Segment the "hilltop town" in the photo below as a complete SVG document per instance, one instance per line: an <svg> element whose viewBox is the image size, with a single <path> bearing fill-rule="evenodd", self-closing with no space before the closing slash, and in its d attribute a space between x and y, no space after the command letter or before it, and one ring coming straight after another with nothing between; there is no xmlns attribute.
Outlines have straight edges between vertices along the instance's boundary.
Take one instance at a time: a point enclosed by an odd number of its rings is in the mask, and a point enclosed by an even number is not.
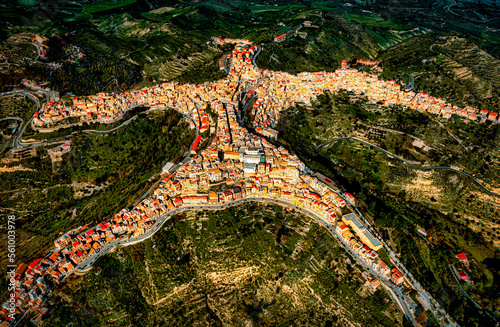
<svg viewBox="0 0 500 327"><path fill-rule="evenodd" d="M399 104L421 111L427 111L448 118L454 113L475 121L497 120L497 113L479 113L471 108L460 109L424 93L405 92L393 81L381 81L375 76L350 68L344 60L341 68L333 72L302 73L297 75L258 69L251 60L262 49L246 40L220 40L216 42L235 43L235 49L231 55L221 58L220 67L228 71L228 78L199 85L184 85L168 83L119 94L101 94L85 98L73 98L72 104L59 101L48 102L33 118L34 128L52 128L70 117L108 123L116 120L129 110L138 106L147 106L152 109L174 108L190 118L191 127L204 134L196 137L191 149L192 156L175 167L166 170L157 189L132 209L123 209L111 219L93 226L82 226L67 232L54 241L54 250L29 264L21 263L10 278L15 290L1 312L1 326L14 326L29 310L36 309L44 315L47 311L45 301L55 288L73 272L86 272L100 256L117 247L137 243L151 236L173 215L184 210L207 209L222 209L230 205L251 201L264 201L275 202L301 211L317 220L332 233L360 264L371 272L388 289L407 316L414 317L414 305L404 292L404 288L417 290L419 300L424 308L432 311L442 325L456 325L436 301L426 292L397 259L356 209L354 197L349 193L340 192L329 178L315 174L293 153L272 143L277 134L272 128L277 124L282 110L299 102L309 104L323 91L349 90L374 102L380 102L387 106ZM252 124L261 136L250 133L245 127L244 108L252 109ZM393 270L376 252L383 248L388 250ZM213 191L212 185L225 183L228 189ZM207 148L197 149L205 141L209 141Z"/></svg>
<svg viewBox="0 0 500 327"><path fill-rule="evenodd" d="M427 112L449 120L454 114L468 121L483 123L487 121L498 122L498 112L478 109L470 107L460 108L447 102L441 98L436 98L424 92L406 91L393 80L380 80L378 76L350 67L344 59L340 68L332 72L300 73L295 75L284 72L271 71L257 68L252 58L262 50L262 46L253 45L247 40L224 39L214 38L214 43L220 45L235 43L235 49L231 54L222 56L218 65L229 73L229 77L200 85L168 83L118 94L100 93L94 96L82 98L74 97L71 103L60 101L48 101L40 111L34 113L32 127L39 129L49 126L53 127L65 120L76 117L79 122L89 121L104 123L111 123L122 117L125 112L139 106L148 106L152 109L174 107L186 114L193 114L194 119L198 121L201 133L209 127L210 119L203 109L207 103L217 102L226 103L234 101L238 88L249 90L246 94L248 101L254 98L252 104L253 126L259 130L277 125L281 111L298 103L310 104L317 96L326 91L332 92L346 90L366 99L370 102L386 106L400 105L422 112ZM377 61L357 60L356 64L367 66L379 65Z"/></svg>

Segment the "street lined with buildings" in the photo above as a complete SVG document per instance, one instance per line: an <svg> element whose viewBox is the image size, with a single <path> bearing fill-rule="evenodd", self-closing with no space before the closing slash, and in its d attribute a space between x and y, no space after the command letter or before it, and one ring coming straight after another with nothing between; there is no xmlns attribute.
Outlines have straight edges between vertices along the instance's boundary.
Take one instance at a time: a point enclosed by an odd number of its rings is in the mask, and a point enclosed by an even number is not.
<svg viewBox="0 0 500 327"><path fill-rule="evenodd" d="M456 325L431 296L423 290L380 237L374 234L373 230L355 206L355 198L348 192L343 193L334 188L332 180L314 175L295 154L282 147L275 146L265 138L276 139L277 133L273 128L279 120L280 111L299 102L308 103L323 91L345 89L360 93L375 101L385 101L388 105L407 101L407 105L416 109L452 111L452 106L427 96L402 92L394 81L384 82L351 68L344 62L341 69L331 72L291 74L258 69L252 63L252 56L261 49L246 40L217 39L218 44L235 43L235 50L221 62L221 69L229 68L230 74L222 80L196 85L168 83L120 94L101 94L86 98L73 98L72 104L51 100L33 116L33 126L55 128L57 124L67 119L113 122L130 109L139 106L148 106L151 110L176 109L187 117L191 128L196 128L197 132L188 156L180 163L164 172L157 188L130 209L124 208L111 219L93 226L83 226L70 230L54 241L54 251L28 264L22 263L17 266L14 277L16 287L13 299L17 311L10 317L8 310L3 311L1 327L12 325L31 307L46 313L46 300L56 286L74 272L85 272L101 256L118 247L140 242L152 236L172 216L186 210L221 209L251 201L263 201L294 208L315 219L335 237L352 258L395 294L391 294L408 318L415 324L414 301L402 290L401 285L415 289L421 298L422 305L429 303L428 308L444 326ZM249 101L256 101L247 106L253 113L253 125L261 136L250 133L243 125L244 116L241 111ZM393 269L376 253L383 248L389 253ZM228 189L218 192L211 191L211 185L226 183ZM205 140L208 146L201 148Z"/></svg>

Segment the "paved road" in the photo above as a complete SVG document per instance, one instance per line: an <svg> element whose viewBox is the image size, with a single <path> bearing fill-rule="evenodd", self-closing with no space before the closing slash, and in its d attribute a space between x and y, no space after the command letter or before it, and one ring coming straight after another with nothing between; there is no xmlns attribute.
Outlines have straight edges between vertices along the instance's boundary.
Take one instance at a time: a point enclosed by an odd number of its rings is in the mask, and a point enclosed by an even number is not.
<svg viewBox="0 0 500 327"><path fill-rule="evenodd" d="M286 200L259 196L253 196L218 205L192 205L179 207L164 215L159 217L151 228L144 234L137 237L125 238L121 238L99 250L99 252L89 256L77 265L75 270L81 273L89 270L98 258L120 246L127 246L141 242L153 236L163 225L167 221L174 215L183 211L196 210L219 210L249 202L256 201L274 203L295 209L313 218L327 229L330 233L354 259L364 268L368 270L385 285L385 287L390 288L395 294L391 295L411 321L415 320L413 310L406 299L407 296L402 289L396 286L386 277L382 275L369 266L344 242L331 223L327 218L321 216L307 208L297 206L291 202Z"/></svg>
<svg viewBox="0 0 500 327"><path fill-rule="evenodd" d="M21 151L26 148L33 147L37 147L47 145L57 144L65 142L67 140L61 141L56 141L56 140L67 137L78 132L71 133L65 136L55 138L41 142L27 143L19 143L25 130L27 125L30 124L32 129L39 132L42 131L49 131L76 126L82 124L80 123L69 124L58 126L55 128L47 128L35 127L33 124L33 119L31 118L29 122L25 125L20 134L16 138L15 143L13 146L12 151ZM118 126L109 130L104 131L96 130L83 130L82 133L91 133L104 134L108 133L113 132L125 126L133 121L137 119L138 115L132 117ZM11 92L7 92L0 95L14 93L22 93L28 96L31 96L33 100L35 100L37 104L37 111L40 107L40 104L37 98L31 94L23 91L13 91ZM120 115L107 123L112 123L122 118L123 115ZM136 107L143 106L143 103L139 103L127 109L130 110ZM167 108L157 108L155 109L150 109L145 111L145 113L157 110L162 110ZM90 120L90 123L94 122L103 123L99 120ZM168 107L167 109L172 109L180 112L176 109ZM182 112L179 113L183 114Z"/></svg>
<svg viewBox="0 0 500 327"><path fill-rule="evenodd" d="M135 108L140 107L147 107L150 105L146 102L142 102L140 103L135 103L135 104L125 108L122 114L117 116L110 120L105 122L99 119L86 121L88 123L103 123L110 124L122 119L123 115L127 112ZM82 121L77 123L67 124L49 128L39 127L35 127L32 123L32 129L38 131L50 131L77 126L82 124ZM100 133L106 133L114 131L120 128L134 120L135 120L140 113L130 118L119 126L112 129L106 131L94 130L86 130L83 132ZM172 107L164 106L156 108L152 109L149 109L141 113L146 113L155 111L159 110L170 109L174 110L185 116L187 115Z"/></svg>
<svg viewBox="0 0 500 327"><path fill-rule="evenodd" d="M479 311L483 311L485 313L497 324L500 322L487 311L489 310L485 310L471 298L469 296L465 290L463 288L460 281L455 274L453 270L455 269L452 264L449 264L449 267L450 271L454 278L460 290L465 297L470 300Z"/></svg>
<svg viewBox="0 0 500 327"><path fill-rule="evenodd" d="M252 58L252 62L255 67L258 68L257 64L256 63L256 59L261 52L262 51L262 47L260 46L258 46L258 50L257 51Z"/></svg>
<svg viewBox="0 0 500 327"><path fill-rule="evenodd" d="M43 132L44 131L49 132L60 129L69 128L75 126L83 125L81 124L84 122L77 122L79 123L74 123L56 126L54 127L37 127L33 125L33 122L31 125L32 129L39 132ZM104 122L103 120L95 119L96 120L90 119L92 120L87 121L87 123L101 123L110 124L115 122L121 119L126 112L138 107L144 106L144 104L142 103L138 103L136 104L131 106L124 109L125 111L121 114L108 121Z"/></svg>
<svg viewBox="0 0 500 327"><path fill-rule="evenodd" d="M32 118L25 124L23 125L24 120L18 117L9 117L3 119L16 119L20 121L20 127L18 127L16 135L13 138L10 145L11 146L11 150L13 150L18 147L21 147L20 141L24 132L26 128L30 123L32 119ZM34 101L36 105L36 110L34 111L38 111L40 107L40 103L37 97L36 97L32 94L23 90L15 90L17 91L12 91L8 92L0 93L0 96L10 95L17 94L23 95L28 97Z"/></svg>
<svg viewBox="0 0 500 327"><path fill-rule="evenodd" d="M10 145L11 149L14 145L18 135L22 127L23 123L23 119L22 119L18 117L6 117L1 119L0 120L0 121L11 120L15 120L19 121L19 124L15 132L16 132L10 143ZM9 147L9 143L7 141L2 148L2 152L8 145Z"/></svg>
<svg viewBox="0 0 500 327"><path fill-rule="evenodd" d="M41 55L41 53L38 45L34 43L30 42L21 41L19 42L7 42L7 44L26 44L33 45L36 49L37 53L37 57L33 60L33 64L34 62L35 64ZM7 69L9 69L11 64L11 63L8 62L7 63ZM27 59L31 60L31 58L24 57L23 59ZM15 64L19 66L20 65L16 63L12 63L13 64Z"/></svg>
<svg viewBox="0 0 500 327"><path fill-rule="evenodd" d="M128 238L122 237L111 243L104 246L96 253L87 257L84 261L80 262L76 267L76 272L84 272L91 268L94 262L101 256L111 251L117 247L132 245L143 241L151 237L162 227L164 223L174 215L187 210L220 210L232 206L239 205L246 202L257 201L261 201L279 204L296 209L315 219L328 230L334 238L338 240L343 247L361 266L368 270L382 282L384 286L394 291L394 295L391 293L395 300L412 322L414 322L414 313L406 294L399 288L394 285L384 276L375 271L370 267L355 253L342 240L329 220L306 208L299 207L288 201L281 199L274 199L266 197L255 196L233 201L229 203L217 205L199 205L185 206L175 209L167 214L157 218L151 228L144 234L137 237ZM321 147L338 140L351 139L361 142L385 152L391 156L398 158L390 153L367 142L352 138L343 138L328 142L318 147L318 152ZM149 110L149 111L167 109L176 109L167 107ZM98 132L102 133L104 131L86 131L89 132ZM187 117L192 119L192 115ZM128 121L118 127L123 126ZM399 160L405 161L403 158ZM404 268L400 270L406 271ZM415 167L419 169L422 167Z"/></svg>
<svg viewBox="0 0 500 327"><path fill-rule="evenodd" d="M21 118L17 117L6 117L1 119L0 120L0 121L9 120L17 120L21 122L22 125L23 120Z"/></svg>
<svg viewBox="0 0 500 327"><path fill-rule="evenodd" d="M103 134L110 133L115 131L127 125L138 118L138 115L136 115L127 120L118 126L113 128L112 129L103 131L99 130L83 130L82 133L88 133Z"/></svg>
<svg viewBox="0 0 500 327"><path fill-rule="evenodd" d="M24 133L27 126L30 125L33 129L38 131L43 130L47 130L52 129L42 128L37 128L33 126L33 119L31 118L28 122L16 136L13 141L11 145L12 148L11 151L16 152L24 150L27 148L59 144L66 142L68 140L60 140L63 138L65 139L74 134L79 133L76 131L71 133L67 135L43 141L44 142L22 143L20 141ZM104 131L96 130L83 130L82 133L89 133L104 134L113 132L127 125L133 121L137 119L139 114L137 114L129 119L118 126L109 130ZM175 108L166 106L160 108L150 109L143 112L143 113L147 113L155 111L169 109L174 110L182 114L185 118L190 119L194 121L191 116L187 115ZM71 124L64 125L57 127L57 129L66 128L78 125L79 123ZM31 95L37 102L37 110L40 105L37 99L29 93L26 95ZM14 92L7 92L10 93L20 93L23 91L16 91ZM121 118L121 116L113 120L113 122ZM197 128L196 132L196 136L198 136L199 132ZM136 106L142 106L142 104Z"/></svg>
<svg viewBox="0 0 500 327"><path fill-rule="evenodd" d="M379 240L386 250L391 259L393 264L404 274L406 279L414 289L418 292L420 297L425 301L431 304L431 310L436 317L437 320L441 322L446 326L457 326L446 312L433 298L428 292L424 290L420 284L399 260L396 255L383 239L371 225L370 223L359 210L358 208L353 205L347 197L338 190L336 190L330 187L332 191L336 193L345 200L345 202L350 209L358 215L372 233L373 236ZM393 285L392 289L398 297L405 301L407 306L411 306L410 303L414 303L410 300L410 302L403 289ZM407 309L412 312L412 316L407 314L408 317L413 317L413 310Z"/></svg>
<svg viewBox="0 0 500 327"><path fill-rule="evenodd" d="M469 150L458 137L451 133L448 128L445 127L440 121L436 120L433 120L436 122L444 129L448 132L448 134L452 137L467 151L469 151Z"/></svg>
<svg viewBox="0 0 500 327"><path fill-rule="evenodd" d="M375 145L365 141L352 137L343 137L345 138L340 138L329 141L320 145L316 149L316 151L319 152L321 148L326 146L332 143L339 141L347 140L354 141L367 145L386 154L391 157L400 161L415 169L427 171L432 170L443 170L452 171L462 175L471 179L474 183L480 187L487 193L492 196L500 198L500 194L495 193L491 191L484 186L477 180L470 175L461 171L452 168L446 167L421 167L413 165L412 163L385 150Z"/></svg>
<svg viewBox="0 0 500 327"><path fill-rule="evenodd" d="M146 112L150 112L160 110L169 109L174 110L183 115L186 119L191 120L195 125L195 136L192 143L191 143L186 152L186 154L183 159L178 162L181 164L175 164L169 172L169 175L173 173L182 166L182 162L191 157L191 149L196 139L199 134L199 129L197 125L195 123L194 118L190 115L185 114L177 109L172 107L166 107L164 108L159 108L147 110ZM133 205L134 207L140 203L151 191L156 186L155 182ZM162 171L161 171L156 174L156 175L160 175ZM154 174L153 177L155 176Z"/></svg>
<svg viewBox="0 0 500 327"><path fill-rule="evenodd" d="M407 87L405 88L409 91L413 90L414 86L414 78L412 74L404 73L405 75L409 76L411 80L410 83L409 87Z"/></svg>
<svg viewBox="0 0 500 327"><path fill-rule="evenodd" d="M122 238L106 246L97 253L88 257L76 266L76 272L83 272L88 271L99 257L114 249L119 246L127 246L141 242L153 236L163 225L168 220L174 215L183 211L194 210L219 210L249 202L258 201L278 204L298 210L314 219L328 230L330 233L355 260L364 268L368 270L377 278L382 282L384 286L392 291L391 295L402 309L404 313L415 326L415 320L413 302L404 291L404 289L395 285L387 278L376 271L357 255L348 245L343 242L342 238L336 231L332 223L327 219L306 208L300 207L286 200L257 196L253 196L218 205L196 205L184 206L177 208L166 214L157 218L153 226L144 234L137 237L126 238ZM393 262L419 294L423 298L431 305L431 309L436 316L438 320L448 326L458 326L451 319L446 312L432 297L428 292L424 290L421 286L407 270L383 240L379 239L393 259ZM356 211L369 227L371 226L362 215L357 208L347 201L346 202ZM338 194L343 196L339 191Z"/></svg>

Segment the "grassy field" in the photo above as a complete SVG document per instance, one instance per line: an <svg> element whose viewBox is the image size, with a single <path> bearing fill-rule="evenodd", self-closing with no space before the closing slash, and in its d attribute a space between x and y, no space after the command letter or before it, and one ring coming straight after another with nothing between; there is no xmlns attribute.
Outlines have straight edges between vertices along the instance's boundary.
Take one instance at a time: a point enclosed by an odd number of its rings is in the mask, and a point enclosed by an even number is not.
<svg viewBox="0 0 500 327"><path fill-rule="evenodd" d="M93 4L86 6L85 7L84 12L91 14L122 7L135 3L138 0L120 0L118 1L105 1L97 2Z"/></svg>
<svg viewBox="0 0 500 327"><path fill-rule="evenodd" d="M150 20L157 21L165 22L171 20L173 17L181 15L186 14L193 10L193 7L189 6L184 8L181 7L177 8L161 13L149 12L141 13L141 16L145 18Z"/></svg>
<svg viewBox="0 0 500 327"><path fill-rule="evenodd" d="M38 2L38 0L18 0L18 4L19 3L23 5L29 6L33 6L37 4Z"/></svg>
<svg viewBox="0 0 500 327"><path fill-rule="evenodd" d="M335 8L335 3L329 2L319 2L313 1L311 4L312 7L324 10L331 10Z"/></svg>
<svg viewBox="0 0 500 327"><path fill-rule="evenodd" d="M250 9L253 13L259 13L270 12L279 11L283 10L287 8L287 6L251 6Z"/></svg>

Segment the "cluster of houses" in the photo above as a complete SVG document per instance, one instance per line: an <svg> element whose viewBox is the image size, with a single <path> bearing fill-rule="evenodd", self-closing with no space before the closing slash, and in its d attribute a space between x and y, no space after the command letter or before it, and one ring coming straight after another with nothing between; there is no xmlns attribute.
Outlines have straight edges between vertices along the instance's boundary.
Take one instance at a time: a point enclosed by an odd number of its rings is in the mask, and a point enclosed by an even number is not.
<svg viewBox="0 0 500 327"><path fill-rule="evenodd" d="M190 117L201 132L213 127L213 138L206 148L196 151L201 138L197 138L193 146L191 159L178 167L175 171L166 170L157 189L132 209L123 209L110 220L89 228L85 226L72 230L55 240L53 252L28 264L20 264L14 275L16 286L14 294L16 313L14 318L9 317L8 304L0 312L0 322L6 325L13 324L28 308L36 308L41 312L45 312L44 302L51 290L73 271L88 266L92 258L123 241L140 240L142 235L158 227L157 222L182 207L195 205L201 208L220 208L220 204L229 203L243 198L262 197L281 200L305 209L328 223L335 225L344 242L354 250L376 270L399 283L403 282L397 271L391 271L375 252L383 246L361 223L355 214L343 215L347 202L354 204L354 197L348 193L343 194L332 191L325 183L310 175L309 171L296 155L281 147L276 147L264 138L249 132L239 123L236 109L240 104L236 95L238 87L244 80L255 79L259 92L273 98L264 116L260 116L264 122L277 121L282 105L299 101L303 89L309 90L308 96L313 96L326 84L338 87L339 83L347 83L348 78L338 79L334 73L303 73L296 76L284 73L257 70L251 63L253 49L241 48L242 43L236 42L237 48L231 54L232 63L231 72L225 79L200 85L181 85L167 82L154 87L112 95L102 94L82 99L74 98L72 106L59 102L48 103L34 118L36 124L43 124L60 115L94 115L111 120L133 106L148 104L151 109L172 107ZM211 186L219 183L230 185L226 190L219 192L211 191ZM215 114L213 119L204 109L208 103ZM359 73L341 73L342 76L354 76ZM393 89L383 84L384 93ZM259 101L257 106L265 105L264 101ZM357 234L356 238L347 225Z"/></svg>
<svg viewBox="0 0 500 327"><path fill-rule="evenodd" d="M239 71L244 79L255 82L258 86L254 91L258 94L258 98L253 107L254 127L259 128L274 127L279 119L279 112L299 102L308 105L320 94L326 90L333 92L341 90L348 90L374 103L380 103L386 106L393 105L402 105L421 112L428 112L449 119L453 114L470 121L484 122L488 120L494 122L498 122L498 113L493 111L480 110L470 107L460 108L448 103L443 99L433 97L424 92L414 93L416 92L402 90L400 85L393 80L384 81L379 79L377 75L361 72L354 68L349 68L347 62L343 61L340 68L333 72L301 73L295 75L284 72L277 72L259 69L252 65L250 59L241 60L241 56L245 51L233 52L234 67L231 72ZM357 64L368 65L378 65L378 61L357 60ZM250 48L248 52L253 53L254 47ZM285 39L287 35L282 35L280 39Z"/></svg>
<svg viewBox="0 0 500 327"><path fill-rule="evenodd" d="M342 240L351 249L374 270L380 273L389 279L391 279L394 284L401 285L404 281L404 275L396 268L390 269L388 265L380 258L376 251L377 251L383 248L382 244L373 234L368 231L357 215L353 213L350 213L343 216L341 222L336 223L336 229Z"/></svg>
<svg viewBox="0 0 500 327"><path fill-rule="evenodd" d="M361 72L354 68L350 68L344 59L340 68L332 72L300 73L295 75L287 73L259 69L253 65L251 59L257 48L247 40L213 38L215 44L233 43L237 45L231 54L223 56L219 62L221 69L227 69L229 76L223 79L198 85L179 85L172 82L119 94L100 93L86 98L73 98L73 103L69 104L61 101L50 101L38 112L34 113L34 126L40 126L56 122L69 117L77 117L81 119L107 123L113 122L127 111L138 106L148 106L152 109L174 107L187 114L191 113L202 115L197 112L208 103L219 101L227 102L229 93L235 90L231 82L235 80L234 75L256 85L255 93L258 97L253 107L254 128L274 127L279 119L279 112L299 102L309 104L320 94L326 90L333 92L341 90L351 91L375 103L381 103L386 106L400 104L422 112L426 111L447 118L454 114L472 121L484 122L488 120L498 122L498 113L469 107L459 108L448 103L444 99L432 97L424 92L416 93L412 91L406 92L393 80L384 81L379 79L377 75ZM364 65L377 65L377 61L358 60L357 62ZM202 128L208 128L208 122L200 123Z"/></svg>
<svg viewBox="0 0 500 327"><path fill-rule="evenodd" d="M52 252L44 257L36 259L28 265L24 263L19 264L12 276L15 287L12 293L12 300L15 304L15 312L9 311L9 302L5 303L0 313L0 326L8 326L16 323L16 318L20 317L31 308L35 308L43 314L47 311L43 302L61 282L77 268L78 264L84 260L90 255L100 252L104 247L124 237L140 235L150 228L157 218L156 212L148 206L146 201L129 211L125 209L120 212L111 220L97 225L90 229L86 226L81 226L66 233L54 241L55 248Z"/></svg>
<svg viewBox="0 0 500 327"><path fill-rule="evenodd" d="M62 61L67 61L71 63L73 63L85 57L85 55L80 47L77 46L70 43L66 45L65 50L67 57L68 58Z"/></svg>
<svg viewBox="0 0 500 327"><path fill-rule="evenodd" d="M374 269L389 278L391 273L389 266L384 261L380 259L376 251L382 248L382 244L366 229L359 219L353 212L342 217L342 221L336 225L337 232L341 237L343 242L353 250L361 258ZM355 232L356 236L351 232L351 230Z"/></svg>
<svg viewBox="0 0 500 327"><path fill-rule="evenodd" d="M62 144L58 146L47 150L49 156L59 157L60 156L66 153L70 152L71 148L71 141L67 140L69 141L66 141Z"/></svg>
<svg viewBox="0 0 500 327"><path fill-rule="evenodd" d="M358 59L357 58L356 63L359 64L367 66L371 66L378 65L379 63L378 61L374 61Z"/></svg>
<svg viewBox="0 0 500 327"><path fill-rule="evenodd" d="M243 65L241 75L250 80L255 80L259 86L254 90L259 96L253 108L253 124L255 128L273 127L278 123L280 111L294 105L299 102L308 105L320 94L327 90L331 92L345 90L354 92L357 96L362 97L373 103L378 103L385 106L400 105L422 112L428 112L449 120L453 114L470 121L483 122L488 121L498 122L498 113L493 111L480 110L470 107L460 108L448 103L443 99L433 97L424 92L405 91L393 80L380 80L377 75L359 71L354 68L350 68L344 59L340 68L332 72L321 72L311 73L305 72L294 75L286 72L278 72L266 70L262 70L251 65ZM378 65L376 61L357 60L357 62L364 65Z"/></svg>
<svg viewBox="0 0 500 327"><path fill-rule="evenodd" d="M144 89L117 94L100 93L95 96L81 98L73 97L71 105L62 101L48 101L40 111L34 113L33 122L36 127L55 123L67 118L76 117L83 121L106 123L113 123L130 109L141 106L147 106L151 110L170 108L174 108L185 115L194 118L190 123L192 128L198 127L201 132L208 130L211 124L211 118L205 111L206 105L216 99L220 101L229 101L232 96L233 86L228 79L224 82L216 83L205 83L201 85L192 85L188 84L182 85L175 83L167 83Z"/></svg>
<svg viewBox="0 0 500 327"><path fill-rule="evenodd" d="M212 37L212 40L215 45L224 45L228 44L245 45L250 45L253 43L246 39L238 39L226 38Z"/></svg>

